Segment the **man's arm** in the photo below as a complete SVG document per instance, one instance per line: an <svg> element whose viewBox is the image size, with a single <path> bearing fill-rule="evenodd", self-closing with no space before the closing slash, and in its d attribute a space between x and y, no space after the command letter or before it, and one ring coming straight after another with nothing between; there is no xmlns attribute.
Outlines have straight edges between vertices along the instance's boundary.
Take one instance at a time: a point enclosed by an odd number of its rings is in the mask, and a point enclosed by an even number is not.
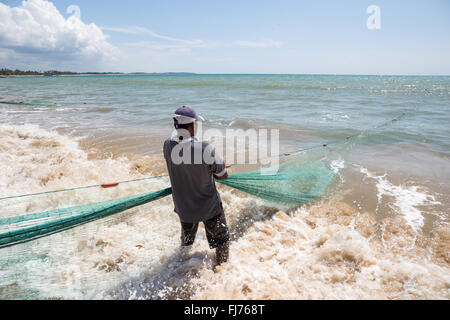
<svg viewBox="0 0 450 320"><path fill-rule="evenodd" d="M208 144L206 146L209 150L210 154L210 158L208 158L212 160L212 162L210 165L210 169L212 174L215 179L220 180L224 180L228 178L228 175L226 166L222 158L217 154L215 149L212 145Z"/></svg>
<svg viewBox="0 0 450 320"><path fill-rule="evenodd" d="M225 172L222 176L214 175L214 177L218 180L224 180L228 179L228 174L226 170Z"/></svg>

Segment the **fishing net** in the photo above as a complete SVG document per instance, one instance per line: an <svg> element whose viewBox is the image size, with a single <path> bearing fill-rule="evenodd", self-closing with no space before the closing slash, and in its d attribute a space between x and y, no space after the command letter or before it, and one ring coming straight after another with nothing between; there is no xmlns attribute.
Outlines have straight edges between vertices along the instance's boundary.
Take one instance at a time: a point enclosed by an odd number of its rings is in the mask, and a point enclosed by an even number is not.
<svg viewBox="0 0 450 320"><path fill-rule="evenodd" d="M122 254L139 250L140 259L152 265L158 255L149 248L141 251L135 246L140 243L144 243L143 239L152 238L159 244L156 225L163 226L158 211L170 212L173 206L168 196L171 192L167 176L153 179L124 182L113 188L103 188L99 185L36 193L31 195L3 197L0 201L0 287L0 299L84 298L89 293L108 288L127 272L119 272L118 262L126 259ZM175 214L166 214L168 221L175 225ZM139 235L129 234L129 230ZM129 224L138 226L129 228ZM164 242L169 246L166 238Z"/></svg>
<svg viewBox="0 0 450 320"><path fill-rule="evenodd" d="M155 205L155 201L171 194L171 188L160 188L168 183L167 177L145 181L136 181L106 189L96 186L41 193L22 197L7 197L0 200L0 204L3 210L0 214L0 298L35 298L82 297L99 289L106 290L122 276L115 273L99 272L99 267L107 270L116 268L116 259L98 266L85 266L87 271L81 271L71 276L66 276L67 270L78 264L76 248L86 239L92 240L93 252L97 252L96 247L105 240L96 239L95 234L101 230L103 235L100 239L108 239L107 227L103 227L107 220L117 228L118 220L130 221L130 214L154 215L157 210L169 212L173 205L170 199L164 200L168 205L161 210L161 204ZM278 173L262 176L259 170L247 173L231 174L228 180L220 181L229 186L269 201L291 205L297 205L313 201L322 195L333 178L333 174L324 163L318 162L299 164L294 161L289 161L282 164ZM159 261L159 256L148 249L138 255L148 255L148 261ZM121 235L119 240L127 247L125 251L136 249L134 241L130 244ZM147 225L153 225L153 233L157 232L159 221L139 219ZM146 189L151 190L159 187L156 191L144 193L137 196L132 195ZM158 239L155 243L156 248L163 242L167 245L167 240ZM174 214L169 217L173 225L178 225ZM178 245L178 236L172 237L171 244ZM125 197L116 197L119 195L130 195ZM149 232L144 226L142 230ZM98 257L100 261L104 258Z"/></svg>
<svg viewBox="0 0 450 320"><path fill-rule="evenodd" d="M73 227L96 220L154 201L171 194L171 187L137 196L133 196L66 207L40 212L0 218L0 248L35 239L54 233L66 230ZM260 170L247 173L230 175L228 180L220 181L221 183L269 201L290 205L309 203L321 197L334 177L334 173L322 162L315 162L300 164L290 161L283 163L276 174L261 174ZM17 204L24 210L28 210L34 206L29 203L24 209L22 204ZM15 212L20 209L13 206ZM7 209L2 215L7 214ZM46 196L45 193L38 196Z"/></svg>
<svg viewBox="0 0 450 320"><path fill-rule="evenodd" d="M114 279L109 274L109 270L117 267L124 258L120 256L112 262L107 261L103 264L86 266L86 271L75 272L70 269L87 263L77 260L79 256L87 257L86 252L97 252L96 246L102 247L105 241L94 237L98 230L102 230L103 240L113 237L101 226L107 221L117 225L121 219L128 219L134 214L141 216L151 212L152 220L138 218L134 230L140 236L152 229L149 242L156 245L136 254L135 259L148 259L149 263L148 268L157 268L161 261L160 252L152 250L169 246L178 247L178 237L168 233L166 238L153 241L166 223L177 224L175 215L167 216L173 207L171 199L161 200L164 204L154 202L171 194L168 176L160 176L123 182L114 188L102 189L100 185L61 190L47 191L30 195L0 197L0 298L28 298L71 297L75 291L82 293L82 297L89 292L113 286ZM333 182L335 173L327 163L312 156L312 150L328 150L332 146L343 143L348 147L366 135L366 132L357 135L344 137L339 141L298 150L288 154L280 155L280 166L277 172L263 175L260 170L231 174L227 180L217 182L270 202L291 206L297 206L315 201L323 196ZM117 246L125 246L127 251L136 246L135 239L125 239L124 235L129 231L127 226L117 239ZM79 248L81 241L93 238L92 250ZM299 155L305 155L307 150L308 156L302 159ZM87 251L78 255L77 250ZM397 121L397 117L386 124ZM95 260L103 260L102 255Z"/></svg>
<svg viewBox="0 0 450 320"><path fill-rule="evenodd" d="M92 202L64 207L60 207L61 198L56 198L57 208L51 209L50 201L54 192L45 192L29 196L35 200L35 196L39 196L42 201L36 201L29 203L22 201L23 196L0 198L0 205L2 209L0 216L0 248L41 237L122 212L137 206L154 201L171 194L171 189L167 188L144 194L110 199L105 201L95 197ZM218 182L263 199L273 202L290 205L295 205L309 203L321 197L325 192L334 177L334 172L321 161L300 162L297 157L288 157L293 160L282 161L276 173L270 174L262 174L260 170L231 175L226 179ZM295 151L294 153L309 151L335 144L360 139L365 132L323 145ZM374 130L397 121L405 115L401 116L378 126ZM80 189L90 189L94 186L83 188L75 188L60 191L67 192L76 191ZM76 195L67 194L67 198L76 198ZM15 202L6 205L5 200ZM131 180L138 183L144 179ZM8 206L13 209L8 211ZM39 208L43 209L40 213Z"/></svg>
<svg viewBox="0 0 450 320"><path fill-rule="evenodd" d="M68 229L85 223L103 218L159 199L172 193L171 187L158 191L142 195L118 199L59 209L38 213L30 214L8 218L0 219L0 248L22 242L31 240Z"/></svg>
<svg viewBox="0 0 450 320"><path fill-rule="evenodd" d="M277 173L273 174L261 174L261 170L257 170L247 173L230 175L227 180L222 180L218 182L271 202L287 205L296 205L309 203L321 197L325 192L327 188L334 178L334 172L327 167L323 162L319 161L304 163L297 163L292 160L281 164Z"/></svg>

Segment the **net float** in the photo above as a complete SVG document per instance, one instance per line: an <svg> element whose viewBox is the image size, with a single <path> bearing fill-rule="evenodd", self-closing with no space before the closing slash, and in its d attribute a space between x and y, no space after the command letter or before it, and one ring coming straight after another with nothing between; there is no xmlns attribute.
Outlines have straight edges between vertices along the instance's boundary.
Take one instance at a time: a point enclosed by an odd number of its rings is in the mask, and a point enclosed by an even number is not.
<svg viewBox="0 0 450 320"><path fill-rule="evenodd" d="M105 183L100 186L103 188L108 188L115 187L120 183L116 182L113 182L109 183Z"/></svg>

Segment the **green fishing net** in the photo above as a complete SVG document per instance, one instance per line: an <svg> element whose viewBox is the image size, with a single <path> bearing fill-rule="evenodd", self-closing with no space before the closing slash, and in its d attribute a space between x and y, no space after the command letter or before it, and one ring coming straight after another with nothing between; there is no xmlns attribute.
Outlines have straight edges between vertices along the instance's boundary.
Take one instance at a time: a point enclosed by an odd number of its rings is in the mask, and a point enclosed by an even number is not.
<svg viewBox="0 0 450 320"><path fill-rule="evenodd" d="M76 226L107 217L156 200L171 194L171 188L168 188L136 196L132 194L124 198L126 192L119 191L120 197L114 197L104 200L95 196L103 196L104 193L91 193L92 202L88 203L59 207L60 197L55 199L57 208L51 209L51 205L45 206L46 202L52 197L53 192L46 192L39 194L40 200L29 204L21 203L23 196L0 198L0 242L0 248L31 240L72 228ZM229 175L229 179L218 182L268 201L292 206L309 203L323 196L336 174L322 161L314 160L300 161L298 155L303 152L316 150L333 145L343 144L350 146L367 135L368 129L366 131L319 146L315 146L295 151L296 156L280 156L280 164L275 173L265 173L261 170ZM376 126L370 130L374 131L398 121L404 117L404 112L400 116ZM85 189L90 191L93 186L76 188L59 191L70 192ZM15 206L13 211L8 211L8 205L5 205L4 200L8 201L13 200ZM134 180L130 181L139 184L144 180L164 177L165 176ZM68 193L66 198L77 198ZM36 208L44 208L41 212ZM33 211L38 213L28 213Z"/></svg>
<svg viewBox="0 0 450 320"><path fill-rule="evenodd" d="M123 198L71 207L52 210L44 212L24 215L8 218L0 219L0 247L10 246L21 242L28 241L54 233L62 231L85 223L103 218L164 197L172 193L171 187L154 192L137 196Z"/></svg>
<svg viewBox="0 0 450 320"><path fill-rule="evenodd" d="M140 205L154 201L171 194L171 188L165 189L140 195L102 201L26 214L0 218L0 248L31 240L65 230L127 210ZM299 164L294 161L289 161L282 164L278 172L271 174L262 174L260 170L244 173L230 175L228 180L218 181L221 183L255 196L269 201L289 205L297 205L312 202L323 195L335 174L321 161Z"/></svg>
<svg viewBox="0 0 450 320"><path fill-rule="evenodd" d="M157 204L155 201L171 194L171 188L160 188L168 185L168 178L164 178L145 181L138 181L128 184L121 183L117 187L105 189L98 186L40 193L29 196L11 197L0 199L0 293L0 298L13 299L72 298L84 297L95 292L108 290L128 272L113 272L122 259L129 258L114 257L115 253L107 252L102 256L102 248L110 238L125 244L122 253L138 250L139 241L143 236L130 235L131 242L113 235L108 235L106 230L121 230L120 223L144 223L140 231L150 233L154 247L177 245L178 236L172 237L169 242L163 230L162 237L158 237L158 228L174 229L173 225L169 227L164 225L167 221L175 223L174 213L165 220L155 220L158 211L174 207L169 199ZM258 170L246 173L230 174L229 179L218 182L268 201L294 206L313 201L322 196L335 175L323 162L309 162L302 164L293 161L282 164L278 173L263 174ZM159 268L151 264L158 260L158 249L145 247L138 254L150 262L148 268ZM92 261L99 261L99 266L92 265L76 259L86 259L85 253L78 255L78 250L100 254ZM116 243L115 252L121 252L120 244ZM83 249L84 242L95 249ZM132 268L132 264L128 261L127 268ZM143 192L156 189L160 190L145 193ZM100 232L101 236L97 237L96 232ZM132 226L129 230L137 230Z"/></svg>
<svg viewBox="0 0 450 320"><path fill-rule="evenodd" d="M288 205L296 205L309 203L318 199L323 195L334 177L334 172L327 167L324 163L320 161L304 163L297 163L294 161L288 161L280 165L278 173L270 174L262 174L260 170L245 173L230 175L228 179L219 181L221 183L268 201Z"/></svg>

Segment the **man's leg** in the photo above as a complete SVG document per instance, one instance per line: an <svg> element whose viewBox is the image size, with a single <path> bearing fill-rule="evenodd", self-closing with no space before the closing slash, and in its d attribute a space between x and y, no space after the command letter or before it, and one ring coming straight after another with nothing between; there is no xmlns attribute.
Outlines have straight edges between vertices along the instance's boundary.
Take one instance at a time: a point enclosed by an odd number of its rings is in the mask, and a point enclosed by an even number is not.
<svg viewBox="0 0 450 320"><path fill-rule="evenodd" d="M224 212L223 211L217 216L211 219L204 222L207 237L209 245L211 249L216 249L216 260L217 266L227 261L229 256L229 232L226 221Z"/></svg>
<svg viewBox="0 0 450 320"><path fill-rule="evenodd" d="M198 229L198 223L187 223L181 222L181 246L183 247L187 247L192 246L195 240L197 231Z"/></svg>
<svg viewBox="0 0 450 320"><path fill-rule="evenodd" d="M229 253L229 244L227 243L226 245L220 246L216 248L216 261L217 265L220 265L228 261Z"/></svg>

